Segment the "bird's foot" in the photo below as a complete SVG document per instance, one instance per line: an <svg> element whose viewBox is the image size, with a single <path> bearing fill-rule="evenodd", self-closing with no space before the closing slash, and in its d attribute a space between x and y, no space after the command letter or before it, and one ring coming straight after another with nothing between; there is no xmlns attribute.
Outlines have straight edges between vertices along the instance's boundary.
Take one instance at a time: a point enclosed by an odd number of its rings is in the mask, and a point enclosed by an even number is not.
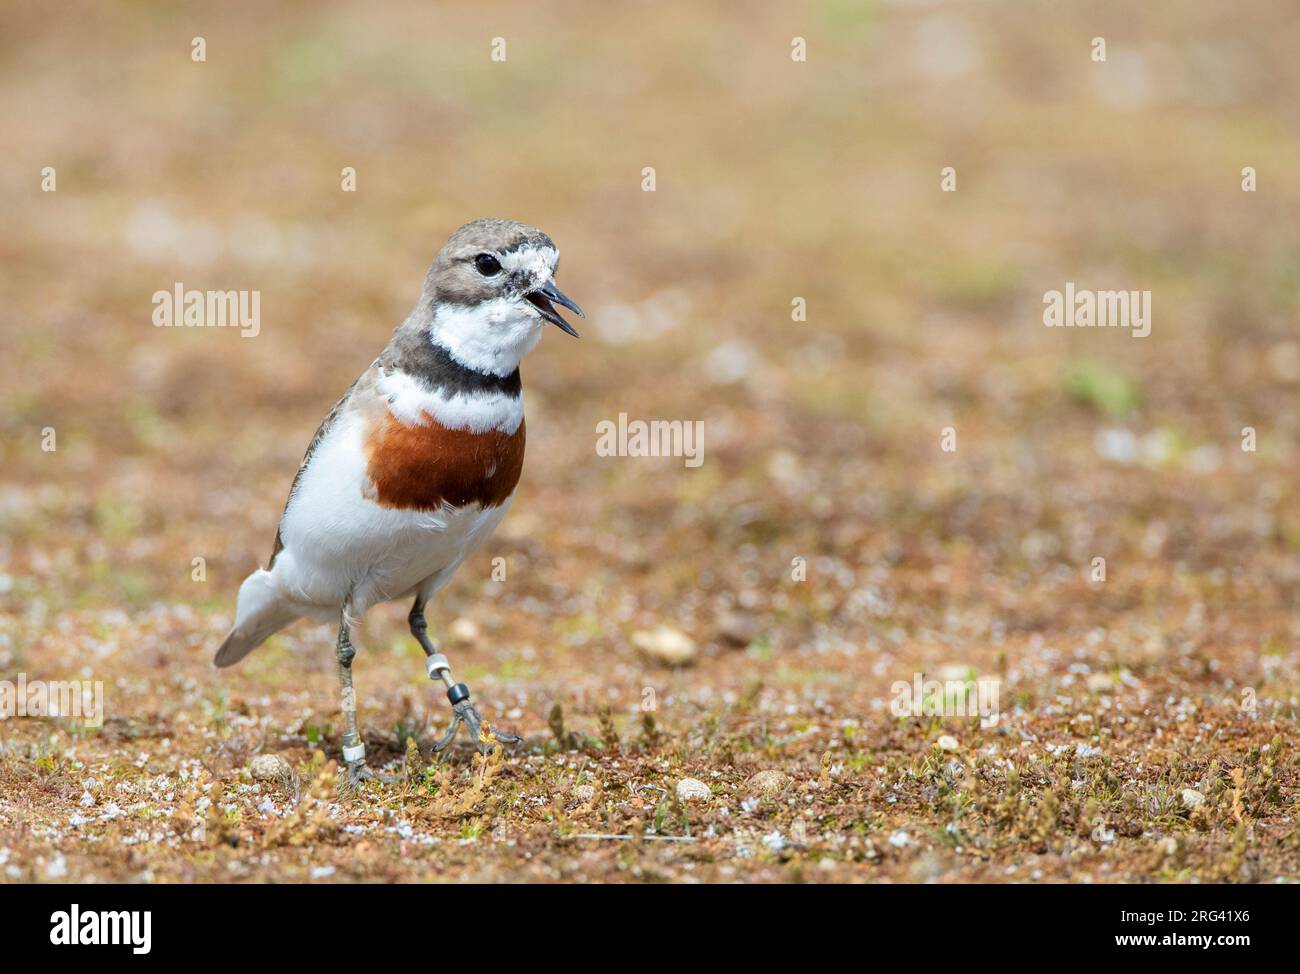
<svg viewBox="0 0 1300 974"><path fill-rule="evenodd" d="M466 724L472 741L481 753L486 754L491 752L495 744L515 744L523 742L521 738L512 734L494 731L484 720L470 701L470 692L466 684L453 682L448 661L443 654L434 652L427 655L426 666L429 677L435 681L441 680L447 687L447 697L452 706L452 720L444 735L432 745L435 752L444 750L451 745L461 724Z"/></svg>
<svg viewBox="0 0 1300 974"><path fill-rule="evenodd" d="M368 783L392 784L398 780L396 776L382 774L371 769L364 758L364 745L344 746L345 780L340 783L345 791L357 792L364 790Z"/></svg>
<svg viewBox="0 0 1300 974"><path fill-rule="evenodd" d="M349 782L353 787L358 787L369 781L376 780L376 774L363 759L363 761L347 763L346 768Z"/></svg>
<svg viewBox="0 0 1300 974"><path fill-rule="evenodd" d="M401 781L401 776L377 772L370 768L368 764L363 761L347 764L345 779L341 783L343 790L354 793L364 791L368 785L393 785Z"/></svg>
<svg viewBox="0 0 1300 974"><path fill-rule="evenodd" d="M449 747L455 738L460 725L464 722L472 741L481 753L490 753L496 744L514 744L522 742L522 738L512 734L496 731L484 720L470 701L466 689L464 697L454 702L452 721L444 735L433 746L433 751L441 751ZM456 686L463 687L463 683ZM449 690L449 697L453 696Z"/></svg>
<svg viewBox="0 0 1300 974"><path fill-rule="evenodd" d="M377 780L377 776L363 759L358 761L345 762L344 774L339 779L338 786L341 798L363 793L371 783Z"/></svg>

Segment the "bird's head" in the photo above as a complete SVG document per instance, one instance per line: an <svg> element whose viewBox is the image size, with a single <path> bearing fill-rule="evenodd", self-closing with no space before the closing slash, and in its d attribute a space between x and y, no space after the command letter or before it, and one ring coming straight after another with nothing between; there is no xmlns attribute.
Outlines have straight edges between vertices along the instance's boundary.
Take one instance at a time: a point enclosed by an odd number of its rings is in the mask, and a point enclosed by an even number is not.
<svg viewBox="0 0 1300 974"><path fill-rule="evenodd" d="M558 289L554 280L560 252L546 233L527 225L507 220L483 219L466 224L453 233L432 264L425 282L422 304L428 309L430 337L463 365L481 371L505 376L514 371L522 357L536 345L547 321L577 338L577 332L558 312L557 305L584 316L579 307Z"/></svg>

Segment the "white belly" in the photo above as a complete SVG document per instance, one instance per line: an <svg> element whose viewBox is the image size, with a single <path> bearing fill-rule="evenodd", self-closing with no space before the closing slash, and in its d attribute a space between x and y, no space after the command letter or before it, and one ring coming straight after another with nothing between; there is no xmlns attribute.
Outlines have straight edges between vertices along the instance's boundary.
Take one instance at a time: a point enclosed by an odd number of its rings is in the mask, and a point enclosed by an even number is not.
<svg viewBox="0 0 1300 974"><path fill-rule="evenodd" d="M432 511L410 511L384 507L364 496L366 463L361 423L356 417L343 417L319 444L285 512L281 525L282 550L276 558L270 578L283 595L312 615L315 608L335 613L346 600L357 617L376 604L420 592L427 597L441 588L465 559L491 535L511 503L482 509L478 504Z"/></svg>

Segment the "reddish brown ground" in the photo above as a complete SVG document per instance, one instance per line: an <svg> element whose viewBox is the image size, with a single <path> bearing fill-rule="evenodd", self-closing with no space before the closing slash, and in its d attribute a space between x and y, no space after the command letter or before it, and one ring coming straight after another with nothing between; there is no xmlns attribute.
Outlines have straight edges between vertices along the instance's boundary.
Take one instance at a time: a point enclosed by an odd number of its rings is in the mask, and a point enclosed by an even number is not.
<svg viewBox="0 0 1300 974"><path fill-rule="evenodd" d="M608 9L597 33L578 6L433 7L412 3L156 8L9 6L0 31L1 183L9 231L0 241L0 679L102 679L108 719L100 730L57 719L0 721L0 880L1200 881L1292 881L1300 874L1295 737L1300 677L1300 381L1296 21L1275 4L1040 5L757 4L740 17L686 4ZM430 623L489 718L528 737L526 746L482 767L464 750L409 783L341 797L329 773L341 731L329 628L293 628L229 672L210 667L242 577L267 556L286 490L320 416L375 355L416 297L427 261L454 226L490 214L540 225L563 247L562 285L589 313L580 343L553 331L525 364L530 441L516 504L499 534L430 609ZM386 606L365 620L356 670L365 738L373 758L399 772L407 736L431 742L448 713L404 627L405 606ZM1043 293L1066 284L1153 291L1153 333L1042 327ZM1000 720L893 718L889 687L920 672L1000 679ZM175 286L261 290L261 331L153 327L151 295ZM595 429L618 416L704 421L705 463L597 456ZM691 663L671 668L637 648L661 625L695 641ZM254 781L251 761L271 753L288 765L281 780ZM677 803L683 776L708 785L709 801ZM751 777L765 770L788 776L758 796ZM807 37L808 62L789 60L791 36ZM339 192L342 167L357 168L358 193ZM1104 65L1087 57L1096 34L1109 40ZM189 60L192 36L206 36L208 61ZM57 193L38 191L44 166L57 169ZM940 192L942 167L956 167L957 193ZM1257 170L1258 192L1241 191L1242 167ZM503 34L509 60L488 59Z"/></svg>

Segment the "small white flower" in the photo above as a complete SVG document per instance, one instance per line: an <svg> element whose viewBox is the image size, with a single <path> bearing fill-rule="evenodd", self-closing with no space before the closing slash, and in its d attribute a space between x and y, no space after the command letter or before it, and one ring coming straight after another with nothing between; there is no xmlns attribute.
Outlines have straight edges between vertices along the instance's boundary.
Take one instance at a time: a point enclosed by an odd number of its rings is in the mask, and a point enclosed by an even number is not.
<svg viewBox="0 0 1300 974"><path fill-rule="evenodd" d="M764 836L762 840L764 845L774 851L779 851L787 845L786 841L779 831L774 831Z"/></svg>

